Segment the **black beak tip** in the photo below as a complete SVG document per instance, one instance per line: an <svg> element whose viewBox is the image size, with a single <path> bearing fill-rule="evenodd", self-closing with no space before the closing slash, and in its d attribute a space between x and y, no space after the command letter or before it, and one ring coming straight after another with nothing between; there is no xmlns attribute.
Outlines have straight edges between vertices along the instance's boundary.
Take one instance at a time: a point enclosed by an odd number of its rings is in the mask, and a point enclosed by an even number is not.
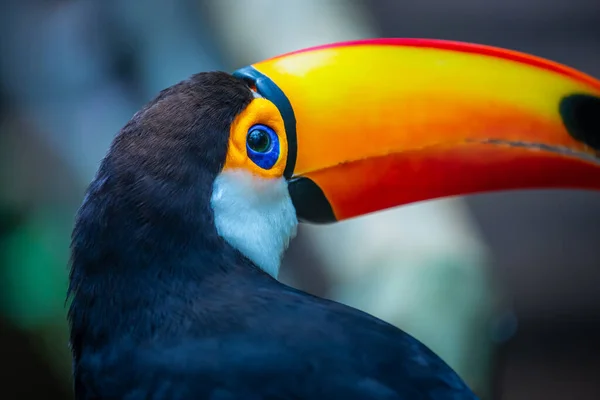
<svg viewBox="0 0 600 400"><path fill-rule="evenodd" d="M568 131L572 137L596 150L600 151L600 97L586 94L573 94L563 98L560 104L559 109L563 122Z"/></svg>

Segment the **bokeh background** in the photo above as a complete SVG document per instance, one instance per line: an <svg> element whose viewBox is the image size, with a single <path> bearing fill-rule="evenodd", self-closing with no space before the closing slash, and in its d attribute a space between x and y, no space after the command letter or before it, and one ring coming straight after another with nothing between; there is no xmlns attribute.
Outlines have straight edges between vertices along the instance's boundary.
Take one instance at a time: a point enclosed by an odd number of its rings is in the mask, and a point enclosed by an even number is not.
<svg viewBox="0 0 600 400"><path fill-rule="evenodd" d="M218 69L228 71L279 53L333 41L377 37L427 37L476 42L524 51L564 63L600 77L600 0L376 0L368 1L334 0L3 0L0 6L0 399L71 398L70 359L64 309L70 229L85 188L115 133L139 107L162 89L199 71ZM281 278L293 286L358 307L398 325L426 343L451 364L483 399L600 399L600 193L535 191L489 194L433 201L401 208L326 227L303 226L286 259Z"/></svg>

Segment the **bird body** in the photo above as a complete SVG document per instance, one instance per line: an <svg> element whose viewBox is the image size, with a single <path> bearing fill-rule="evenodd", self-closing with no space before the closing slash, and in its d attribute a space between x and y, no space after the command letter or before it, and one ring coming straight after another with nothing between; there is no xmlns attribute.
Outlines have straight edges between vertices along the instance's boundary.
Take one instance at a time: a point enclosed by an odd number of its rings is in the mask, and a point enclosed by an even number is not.
<svg viewBox="0 0 600 400"><path fill-rule="evenodd" d="M249 263L239 260L240 264L200 281L162 282L167 293L154 293L144 307L132 307L131 314L122 311L118 321L107 319L105 329L115 336L94 348L83 346L76 368L86 372L77 376L76 385L80 399L108 398L139 399L314 399L333 398L356 399L475 399L468 388L446 364L413 337L388 324L360 311L297 291L278 282ZM223 286L227 288L228 297L221 296Z"/></svg>

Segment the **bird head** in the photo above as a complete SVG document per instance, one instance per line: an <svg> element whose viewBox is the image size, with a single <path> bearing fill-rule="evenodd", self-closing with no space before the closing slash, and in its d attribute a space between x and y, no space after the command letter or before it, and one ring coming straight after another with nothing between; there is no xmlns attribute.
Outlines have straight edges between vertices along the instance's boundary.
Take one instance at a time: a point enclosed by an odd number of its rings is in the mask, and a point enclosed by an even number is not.
<svg viewBox="0 0 600 400"><path fill-rule="evenodd" d="M116 138L87 194L74 235L75 247L99 240L120 243L145 238L149 231L162 232L173 249L226 242L263 270L276 277L284 250L295 233L298 221L324 223L339 221L412 202L448 196L490 191L541 188L600 189L600 82L574 69L532 56L491 47L443 41L388 39L335 44L294 52L239 69L231 75L219 72L199 74L166 90L134 116ZM148 257L158 254L158 239L144 243ZM97 234L105 226L115 227L101 235ZM201 239L192 239L201 229L205 234ZM117 229L135 224L138 230Z"/></svg>

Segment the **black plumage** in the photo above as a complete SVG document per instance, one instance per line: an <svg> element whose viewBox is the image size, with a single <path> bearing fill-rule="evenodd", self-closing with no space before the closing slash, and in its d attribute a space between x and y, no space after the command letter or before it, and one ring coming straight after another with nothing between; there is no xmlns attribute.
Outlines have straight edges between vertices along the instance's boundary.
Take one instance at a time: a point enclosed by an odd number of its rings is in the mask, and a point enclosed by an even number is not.
<svg viewBox="0 0 600 400"><path fill-rule="evenodd" d="M475 399L474 395L445 363L415 339L400 330L363 312L297 291L273 279L217 235L210 203L212 184L225 162L230 124L253 98L245 83L225 73L203 73L167 89L134 116L115 139L93 182L79 211L73 233L70 284L70 319L76 399L182 399Z"/></svg>

